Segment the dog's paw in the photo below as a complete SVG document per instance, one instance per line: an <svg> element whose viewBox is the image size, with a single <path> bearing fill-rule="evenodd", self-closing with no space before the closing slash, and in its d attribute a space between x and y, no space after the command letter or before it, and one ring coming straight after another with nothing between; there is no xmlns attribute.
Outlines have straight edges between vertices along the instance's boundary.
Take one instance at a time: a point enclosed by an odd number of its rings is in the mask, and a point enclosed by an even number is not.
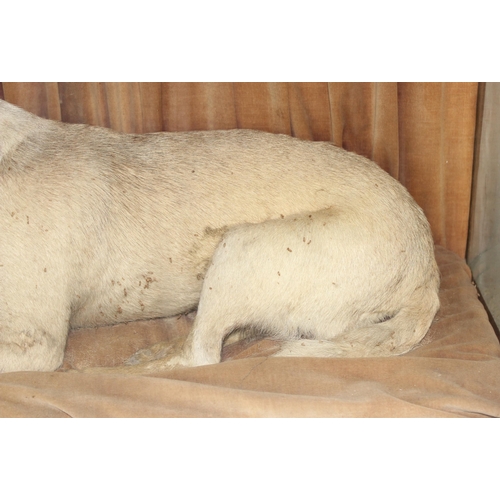
<svg viewBox="0 0 500 500"><path fill-rule="evenodd" d="M173 348L169 343L160 343L148 348L142 349L138 351L124 362L124 365L128 366L132 366L141 364L156 360L162 358L166 357Z"/></svg>
<svg viewBox="0 0 500 500"><path fill-rule="evenodd" d="M180 337L171 341L158 343L146 349L142 349L126 360L123 365L111 367L86 367L61 370L66 372L96 374L106 374L145 375L164 372L178 367L191 366L189 360L184 354L182 350L185 341L185 337Z"/></svg>
<svg viewBox="0 0 500 500"><path fill-rule="evenodd" d="M142 349L138 351L126 360L124 364L127 366L133 366L171 357L181 352L181 350L184 344L185 338L181 337L182 338L175 339L171 341L160 342L148 348Z"/></svg>

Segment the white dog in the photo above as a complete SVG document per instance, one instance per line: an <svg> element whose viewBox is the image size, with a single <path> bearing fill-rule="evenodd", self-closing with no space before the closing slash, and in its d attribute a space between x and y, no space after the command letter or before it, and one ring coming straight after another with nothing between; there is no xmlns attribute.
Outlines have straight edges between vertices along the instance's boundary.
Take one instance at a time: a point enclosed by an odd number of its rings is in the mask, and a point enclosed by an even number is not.
<svg viewBox="0 0 500 500"><path fill-rule="evenodd" d="M425 335L438 308L439 278L428 221L407 190L371 161L324 142L302 141L288 136L245 130L127 135L102 128L56 122L40 118L0 100L0 371L55 370L61 365L69 328L87 327L176 315L198 308L193 328L183 345L153 349L132 358L143 371L218 363L225 338L235 331L248 328L284 342L277 356L387 356L405 353L415 347Z"/></svg>

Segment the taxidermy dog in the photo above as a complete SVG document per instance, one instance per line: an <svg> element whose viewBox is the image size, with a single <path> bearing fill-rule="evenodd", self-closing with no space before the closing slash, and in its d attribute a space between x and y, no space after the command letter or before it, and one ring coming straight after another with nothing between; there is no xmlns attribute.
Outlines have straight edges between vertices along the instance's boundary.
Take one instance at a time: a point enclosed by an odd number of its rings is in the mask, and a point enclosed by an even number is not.
<svg viewBox="0 0 500 500"><path fill-rule="evenodd" d="M55 370L61 365L69 329L172 316L198 309L191 333L180 343L153 348L132 357L125 368L143 372L219 363L224 340L236 331L249 331L281 341L275 356L367 357L400 355L411 350L424 338L438 309L439 277L429 225L421 209L403 186L370 160L324 142L303 141L292 137L248 130L209 131L131 135L86 125L66 124L40 118L0 99L0 371Z"/></svg>

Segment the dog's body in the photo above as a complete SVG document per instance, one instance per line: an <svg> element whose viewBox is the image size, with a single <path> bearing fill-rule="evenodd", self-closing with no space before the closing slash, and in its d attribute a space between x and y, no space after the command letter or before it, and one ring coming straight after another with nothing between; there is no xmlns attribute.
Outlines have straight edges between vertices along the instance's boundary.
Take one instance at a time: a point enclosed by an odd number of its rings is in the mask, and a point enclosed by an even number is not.
<svg viewBox="0 0 500 500"><path fill-rule="evenodd" d="M161 351L165 357L145 364L145 370L219 362L223 339L236 329L252 327L284 342L280 355L355 356L384 356L403 353L413 348L425 335L438 308L439 279L429 226L422 212L405 189L371 161L328 144L248 130L127 135L96 127L64 124L39 118L0 100L0 371L55 370L62 362L68 329L175 315L199 308L193 329L182 348Z"/></svg>

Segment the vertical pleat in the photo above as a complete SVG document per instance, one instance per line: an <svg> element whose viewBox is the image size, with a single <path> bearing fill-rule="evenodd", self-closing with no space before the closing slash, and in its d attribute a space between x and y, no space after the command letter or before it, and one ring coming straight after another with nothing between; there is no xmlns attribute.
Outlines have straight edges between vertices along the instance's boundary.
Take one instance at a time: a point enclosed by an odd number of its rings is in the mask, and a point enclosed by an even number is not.
<svg viewBox="0 0 500 500"><path fill-rule="evenodd" d="M229 83L162 83L163 130L174 131L227 129L237 128L234 104L233 84Z"/></svg>
<svg viewBox="0 0 500 500"><path fill-rule="evenodd" d="M400 179L424 210L430 222L436 242L456 252L461 256L465 256L469 215L474 144L477 91L478 86L474 83L407 83L399 85L400 162Z"/></svg>
<svg viewBox="0 0 500 500"><path fill-rule="evenodd" d="M118 131L127 133L142 132L142 123L141 96L139 83L106 83L105 88L110 124L111 128Z"/></svg>
<svg viewBox="0 0 500 500"><path fill-rule="evenodd" d="M276 133L291 134L290 111L288 93L288 85L285 83L234 83L235 108L238 128L255 129Z"/></svg>
<svg viewBox="0 0 500 500"><path fill-rule="evenodd" d="M383 168L397 178L399 171L399 141L397 95L397 83L330 83L328 87L329 93L331 129L331 139L334 144L374 160Z"/></svg>
<svg viewBox="0 0 500 500"><path fill-rule="evenodd" d="M105 85L102 83L59 83L59 91L61 98L61 110L62 120L69 123L84 123L99 126L110 127Z"/></svg>
<svg viewBox="0 0 500 500"><path fill-rule="evenodd" d="M109 115L110 125L114 130L127 133L143 133L163 130L162 109L161 84L149 83L105 83L105 89Z"/></svg>
<svg viewBox="0 0 500 500"><path fill-rule="evenodd" d="M291 134L296 137L309 140L327 141L331 141L330 122L330 111L328 83L288 83L288 93L290 110L291 128Z"/></svg>
<svg viewBox="0 0 500 500"><path fill-rule="evenodd" d="M4 99L23 108L39 116L55 120L61 120L61 113L59 100L58 83L48 82L50 83L3 83L3 87Z"/></svg>
<svg viewBox="0 0 500 500"><path fill-rule="evenodd" d="M109 127L122 132L144 133L163 130L175 131L247 128L292 135L303 139L328 141L372 159L406 186L429 218L436 242L464 256L467 238L474 143L477 83L225 83L3 83L0 87L0 97L40 116L72 123L84 123Z"/></svg>
<svg viewBox="0 0 500 500"><path fill-rule="evenodd" d="M142 127L140 132L144 133L155 132L163 131L162 88L162 83L149 82L151 83L139 83L139 89L141 104Z"/></svg>

